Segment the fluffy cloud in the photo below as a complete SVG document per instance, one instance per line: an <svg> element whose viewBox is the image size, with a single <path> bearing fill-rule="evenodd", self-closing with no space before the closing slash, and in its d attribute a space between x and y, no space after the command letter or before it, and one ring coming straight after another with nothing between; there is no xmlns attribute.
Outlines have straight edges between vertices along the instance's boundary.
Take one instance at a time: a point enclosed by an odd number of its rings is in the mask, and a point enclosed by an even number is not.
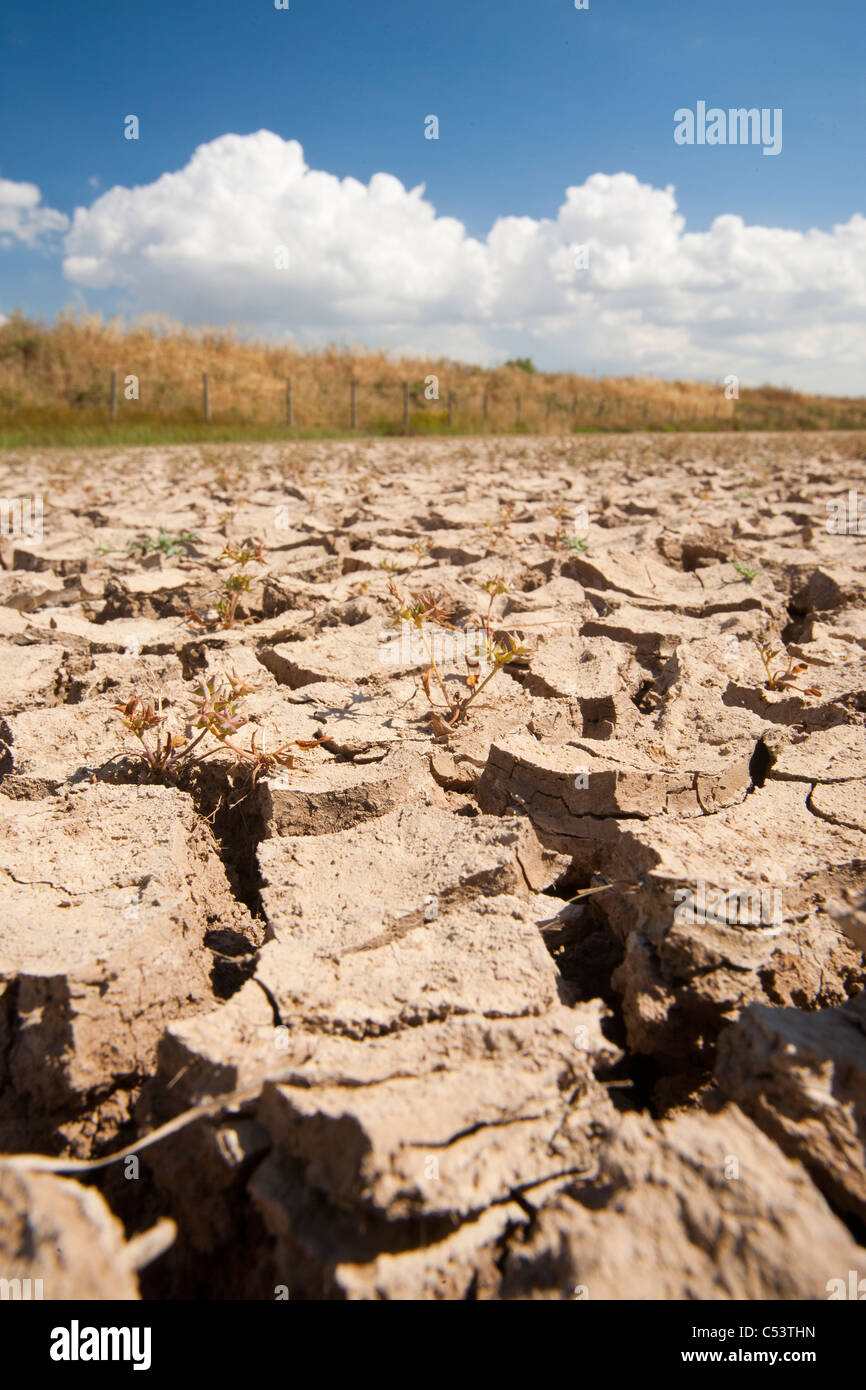
<svg viewBox="0 0 866 1390"><path fill-rule="evenodd" d="M189 322L238 322L268 334L290 334L312 344L339 337L390 347L490 362L527 350L541 366L715 378L734 371L747 383L771 380L809 390L860 391L859 361L866 351L866 219L859 214L828 232L747 226L739 216L720 215L706 232L688 233L672 188L654 189L627 173L591 175L582 186L568 188L555 219L498 218L484 241L468 237L460 221L436 215L421 186L409 190L387 173L376 174L367 185L308 168L299 143L264 130L249 136L227 135L197 149L186 167L140 189L114 188L77 211L66 239L65 275L83 286L120 289L134 306L171 313Z"/></svg>
<svg viewBox="0 0 866 1390"><path fill-rule="evenodd" d="M12 181L0 178L0 245L11 246L16 239L32 246L41 238L52 233L64 231L69 225L69 219L63 214L55 210L41 205L41 194L39 188L32 184Z"/></svg>

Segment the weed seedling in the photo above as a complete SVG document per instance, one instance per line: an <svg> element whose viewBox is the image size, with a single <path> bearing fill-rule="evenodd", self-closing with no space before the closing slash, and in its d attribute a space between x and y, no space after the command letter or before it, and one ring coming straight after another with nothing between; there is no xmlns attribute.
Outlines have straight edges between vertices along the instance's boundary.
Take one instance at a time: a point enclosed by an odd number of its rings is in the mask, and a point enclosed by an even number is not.
<svg viewBox="0 0 866 1390"><path fill-rule="evenodd" d="M411 575L421 562L429 554L429 547L427 542L422 539L418 539L412 543L410 548L416 555L416 559L412 567L409 572Z"/></svg>
<svg viewBox="0 0 866 1390"><path fill-rule="evenodd" d="M781 653L781 649L773 647L769 641L762 642L758 638L754 639L767 675L766 688L772 691L796 690L805 695L812 697L820 697L822 692L818 687L801 687L796 682L798 677L809 668L807 662L797 662L785 651L788 658L787 667L772 670L772 663Z"/></svg>
<svg viewBox="0 0 866 1390"><path fill-rule="evenodd" d="M248 721L239 708L242 698L254 689L233 673L226 678L205 680L199 682L184 734L159 729L168 717L162 711L161 698L155 705L134 695L124 704L114 706L127 730L134 735L140 745L140 757L151 775L169 775L175 778L214 754L229 752L234 768L245 768L250 774L250 790L254 787L259 776L272 774L279 768L294 768L297 764L297 756L289 751L293 748L307 750L330 741L326 735L310 740L291 740L270 751L257 745L257 733L251 735L248 748L234 742L239 731Z"/></svg>
<svg viewBox="0 0 866 1390"><path fill-rule="evenodd" d="M182 736L159 730L158 726L165 722L166 716L162 714L162 702L160 698L156 706L133 695L125 704L112 706L118 712L127 730L133 734L140 744L142 756L151 773L161 773L178 768L181 758L181 750L188 741ZM144 736L157 730L149 742Z"/></svg>
<svg viewBox="0 0 866 1390"><path fill-rule="evenodd" d="M509 583L498 574L480 584L489 596L488 608L484 620L484 625L487 638L491 639L491 628L490 623L493 603L496 597L509 591Z"/></svg>
<svg viewBox="0 0 866 1390"><path fill-rule="evenodd" d="M218 599L216 606L221 626L227 629L233 628L237 621L236 615L241 596L251 590L252 584L252 577L242 572L237 572L227 576L224 582L224 591Z"/></svg>
<svg viewBox="0 0 866 1390"><path fill-rule="evenodd" d="M201 760L207 753L205 749L193 759L194 753L208 733L222 743L229 733L234 733L246 722L237 712L238 702L254 688L232 673L224 682L210 681L200 683L189 732L196 728L200 731L192 740L186 735L159 730L158 726L165 723L167 716L162 713L162 699L155 705L134 695L126 704L113 706L120 716L124 725L138 740L144 760L152 773L178 771L183 764ZM158 731L148 741L145 734L152 734L153 729Z"/></svg>
<svg viewBox="0 0 866 1390"><path fill-rule="evenodd" d="M749 584L756 578L758 571L738 562L734 562L733 567L742 578Z"/></svg>
<svg viewBox="0 0 866 1390"><path fill-rule="evenodd" d="M588 546L588 538L584 536L578 536L570 534L566 531L562 523L569 509L561 505L554 508L554 514L560 523L554 538L555 543L569 549L575 553L586 553Z"/></svg>
<svg viewBox="0 0 866 1390"><path fill-rule="evenodd" d="M156 540L146 537L134 539L128 542L127 549L131 551L137 550L145 554L155 552L170 556L180 553L188 546L195 543L198 539L195 533L187 532L181 533L177 536L173 536L161 527Z"/></svg>
<svg viewBox="0 0 866 1390"><path fill-rule="evenodd" d="M265 564L262 542L256 539L253 545L243 545L240 549L227 542L219 558L225 558L242 567L254 560L261 565Z"/></svg>
<svg viewBox="0 0 866 1390"><path fill-rule="evenodd" d="M565 534L561 538L561 544L576 553L585 553L588 548L588 539L585 537L579 537Z"/></svg>
<svg viewBox="0 0 866 1390"><path fill-rule="evenodd" d="M516 540L511 531L511 524L514 520L515 505L512 501L499 505L497 520L483 523L477 534L483 534L490 552L495 553L504 546L516 544Z"/></svg>
<svg viewBox="0 0 866 1390"><path fill-rule="evenodd" d="M508 634L503 634L503 641L493 640L488 631L482 644L488 670L482 674L481 664L477 657L470 656L464 643L464 658L467 669L465 680L468 694L460 695L450 689L445 680L458 677L446 678L436 657L427 629L430 624L463 635L467 629L459 629L450 622L451 610L428 592L412 600L404 599L392 580L389 585L396 607L394 621L411 623L417 629L425 648L430 664L421 679L425 694L434 711L433 717L434 731L446 734L464 719L470 707L496 673L515 659L524 658L528 653ZM432 690L434 681L444 699L444 705L437 705ZM437 711L444 708L446 712L444 719ZM496 581L490 581L495 590Z"/></svg>
<svg viewBox="0 0 866 1390"><path fill-rule="evenodd" d="M287 751L293 747L308 750L330 740L325 736L310 740L290 740L269 753L256 745L256 733L251 734L249 748L243 748L232 741L235 734L247 721L238 711L238 701L253 688L231 676L226 684L213 680L200 683L197 694L197 706L194 727L202 731L198 739L208 732L221 748L233 754L238 764L247 766L251 773L251 787L260 775L271 775L279 768L294 768L297 764L296 756Z"/></svg>
<svg viewBox="0 0 866 1390"><path fill-rule="evenodd" d="M252 546L246 545L239 548L227 543L219 559L229 559L237 568L224 579L216 603L217 618L213 620L206 618L197 610L191 609L186 618L200 627L231 629L243 622L252 621L250 617L238 619L237 610L242 596L252 590L253 577L246 572L246 566L253 561L260 565L265 565L261 541L255 541Z"/></svg>

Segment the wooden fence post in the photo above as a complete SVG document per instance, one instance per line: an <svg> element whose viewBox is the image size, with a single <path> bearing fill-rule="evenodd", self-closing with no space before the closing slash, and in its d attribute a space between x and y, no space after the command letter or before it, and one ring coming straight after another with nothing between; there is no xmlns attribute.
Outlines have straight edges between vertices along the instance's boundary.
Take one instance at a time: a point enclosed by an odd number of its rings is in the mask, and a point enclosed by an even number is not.
<svg viewBox="0 0 866 1390"><path fill-rule="evenodd" d="M357 428L357 381L353 378L350 383L350 427L353 431Z"/></svg>
<svg viewBox="0 0 866 1390"><path fill-rule="evenodd" d="M290 377L286 381L286 423L290 429L293 425L292 383Z"/></svg>
<svg viewBox="0 0 866 1390"><path fill-rule="evenodd" d="M447 419L448 427L451 428L453 424L455 395L453 391L449 389L447 399Z"/></svg>
<svg viewBox="0 0 866 1390"><path fill-rule="evenodd" d="M488 421L488 392L484 391L483 396L482 407L483 423L486 428Z"/></svg>
<svg viewBox="0 0 866 1390"><path fill-rule="evenodd" d="M516 414L515 427L519 427L521 423L521 397L519 393L516 396Z"/></svg>
<svg viewBox="0 0 866 1390"><path fill-rule="evenodd" d="M204 418L207 423L211 420L211 414L208 372L202 373L203 406Z"/></svg>
<svg viewBox="0 0 866 1390"><path fill-rule="evenodd" d="M405 433L409 433L410 406L409 383L404 381L403 384L403 428Z"/></svg>
<svg viewBox="0 0 866 1390"><path fill-rule="evenodd" d="M116 423L118 407L118 369L114 367L111 373L110 402L110 418L112 423Z"/></svg>

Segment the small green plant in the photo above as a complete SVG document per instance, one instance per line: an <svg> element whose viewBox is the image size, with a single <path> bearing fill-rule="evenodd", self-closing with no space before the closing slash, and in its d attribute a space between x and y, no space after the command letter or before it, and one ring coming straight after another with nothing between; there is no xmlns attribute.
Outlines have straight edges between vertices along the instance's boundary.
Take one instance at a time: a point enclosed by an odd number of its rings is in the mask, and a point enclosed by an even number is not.
<svg viewBox="0 0 866 1390"><path fill-rule="evenodd" d="M553 513L559 524L554 537L554 543L569 549L575 553L585 553L588 548L588 537L569 534L563 524L565 518L569 513L569 507L560 505L553 508Z"/></svg>
<svg viewBox="0 0 866 1390"><path fill-rule="evenodd" d="M238 621L236 616L239 603L242 595L249 592L252 587L252 577L244 572L236 572L226 577L224 584L224 591L218 599L216 606L221 626L226 629L232 629ZM250 621L246 618L239 621Z"/></svg>
<svg viewBox="0 0 866 1390"><path fill-rule="evenodd" d="M747 583L751 583L756 578L758 571L738 562L734 562L733 567Z"/></svg>
<svg viewBox="0 0 866 1390"><path fill-rule="evenodd" d="M802 687L796 683L798 677L809 668L807 662L797 662L785 651L788 661L786 667L773 670L772 663L782 652L782 648L775 648L769 640L754 640L767 676L766 687L772 691L796 690L805 695L812 697L820 697L822 692L818 687Z"/></svg>
<svg viewBox="0 0 866 1390"><path fill-rule="evenodd" d="M190 532L186 532L173 536L161 527L156 540L146 537L135 538L127 543L127 549L131 551L139 551L145 554L155 552L170 556L180 553L198 540L197 534Z"/></svg>
<svg viewBox="0 0 866 1390"><path fill-rule="evenodd" d="M265 564L262 543L256 540L252 546L246 545L239 548L227 543L219 559L228 559L236 566L235 570L224 579L216 601L217 619L209 619L195 609L190 609L186 619L200 627L231 629L242 623L252 620L249 616L241 619L236 616L241 597L252 590L253 576L247 573L247 565L254 561L261 566Z"/></svg>
<svg viewBox="0 0 866 1390"><path fill-rule="evenodd" d="M585 537L579 537L567 534L563 534L560 539L562 545L576 553L585 553L588 548L588 539Z"/></svg>

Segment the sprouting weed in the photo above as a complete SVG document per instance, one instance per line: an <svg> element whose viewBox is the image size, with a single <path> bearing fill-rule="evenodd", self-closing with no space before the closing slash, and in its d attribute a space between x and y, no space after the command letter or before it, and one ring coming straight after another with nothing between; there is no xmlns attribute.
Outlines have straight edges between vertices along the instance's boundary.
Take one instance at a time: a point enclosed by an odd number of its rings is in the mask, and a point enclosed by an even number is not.
<svg viewBox="0 0 866 1390"><path fill-rule="evenodd" d="M585 537L579 537L566 534L560 535L560 543L564 546L576 553L585 553L588 548L588 539Z"/></svg>
<svg viewBox="0 0 866 1390"><path fill-rule="evenodd" d="M247 720L238 713L238 705L243 696L251 691L252 687L232 676L224 684L215 679L202 680L197 688L197 704L193 720L194 727L205 730L220 740L236 733Z"/></svg>
<svg viewBox="0 0 866 1390"><path fill-rule="evenodd" d="M488 640L491 636L491 630L490 623L493 603L496 597L509 592L509 582L499 575L495 576L481 583L481 587L489 594L488 606L484 621L485 630Z"/></svg>
<svg viewBox="0 0 866 1390"><path fill-rule="evenodd" d="M480 586L492 597L505 593L509 591L509 584L501 575L496 575L491 578L481 582Z"/></svg>
<svg viewBox="0 0 866 1390"><path fill-rule="evenodd" d="M433 731L445 735L463 720L472 704L495 674L512 660L526 658L528 654L508 633L502 635L502 640L496 640L487 632L483 645L488 670L482 674L480 659L470 655L464 646L464 659L467 670L465 682L469 694L460 695L450 689L437 661L427 630L428 623L456 633L462 631L451 623L452 609L429 592L407 600L400 593L392 580L389 586L395 605L394 620L413 624L421 636L430 664L421 679L423 689L433 709ZM444 699L444 705L437 706L432 689L434 681ZM444 718L436 711L441 708L447 712Z"/></svg>
<svg viewBox="0 0 866 1390"><path fill-rule="evenodd" d="M514 519L516 505L512 502L507 502L499 506L497 520L486 522L478 529L478 534L484 535L489 551L494 552L505 545L515 545L516 539L511 531L511 525Z"/></svg>
<svg viewBox="0 0 866 1390"><path fill-rule="evenodd" d="M238 547L227 542L219 558L231 561L237 568L224 579L216 604L217 620L206 619L198 610L191 609L186 616L188 621L202 627L230 629L244 622L252 621L250 617L238 619L237 610L242 596L252 590L253 577L246 572L246 566L254 561L262 567L265 563L262 542L256 538L251 543Z"/></svg>
<svg viewBox="0 0 866 1390"><path fill-rule="evenodd" d="M557 519L559 523L554 539L556 545L563 546L577 553L585 553L588 547L588 540L586 536L578 536L570 534L565 528L564 521L566 515L570 514L570 509L562 504L553 508L553 514Z"/></svg>
<svg viewBox="0 0 866 1390"><path fill-rule="evenodd" d="M444 629L452 631L458 630L450 621L454 611L450 605L435 596L431 590L421 591L420 602L424 608L427 620Z"/></svg>
<svg viewBox="0 0 866 1390"><path fill-rule="evenodd" d="M378 563L378 568L389 573L394 574L399 573L403 567L397 562L387 560L383 560Z"/></svg>
<svg viewBox="0 0 866 1390"><path fill-rule="evenodd" d="M170 556L180 553L188 546L195 543L198 539L197 534L190 532L184 532L174 537L161 527L156 541L148 537L130 539L127 545L127 550L131 551L138 550L144 553L158 552Z"/></svg>
<svg viewBox="0 0 866 1390"><path fill-rule="evenodd" d="M796 682L798 677L809 668L807 662L797 662L785 651L788 658L787 666L774 671L771 664L781 653L782 648L774 648L769 641L762 641L756 638L755 642L767 675L766 688L775 691L794 689L805 695L812 697L820 697L822 692L818 687L801 687Z"/></svg>
<svg viewBox="0 0 866 1390"><path fill-rule="evenodd" d="M244 767L250 774L250 790L260 776L272 774L278 768L294 768L299 764L291 749L309 750L331 740L325 735L309 740L298 739L286 742L270 752L257 745L257 735L254 731L246 748L233 741L248 719L238 708L244 697L256 689L232 672L228 676L199 681L186 723L188 732L182 734L161 729L168 717L163 713L161 698L155 705L134 695L124 704L114 706L124 725L138 740L143 761L151 774L171 774L176 776L213 755L222 752L230 753L235 768ZM209 747L205 741L209 736L212 742Z"/></svg>
<svg viewBox="0 0 866 1390"><path fill-rule="evenodd" d="M271 752L256 746L256 732L251 735L249 748L238 747L226 739L222 740L223 747L235 754L241 763L247 766L251 774L251 788L255 786L258 777L272 775L278 768L291 769L298 766L297 756L288 751L293 747L303 750L309 750L331 741L326 735L307 740L291 740L281 745Z"/></svg>
<svg viewBox="0 0 866 1390"><path fill-rule="evenodd" d="M416 555L416 559L409 573L412 573L420 564L423 559L428 555L429 551L428 543L424 540L419 538L413 542L410 548Z"/></svg>
<svg viewBox="0 0 866 1390"><path fill-rule="evenodd" d="M224 582L224 591L218 600L216 606L222 628L230 629L235 626L237 621L236 614L241 595L250 591L252 586L251 576L241 573L228 575Z"/></svg>
<svg viewBox="0 0 866 1390"><path fill-rule="evenodd" d="M152 772L164 772L180 763L181 751L188 741L183 736L160 730L158 726L165 722L166 716L162 714L162 701L158 701L157 707L133 695L125 704L112 706L118 712L127 730L135 736L141 746L143 758ZM156 729L157 731L149 741L144 736Z"/></svg>
<svg viewBox="0 0 866 1390"><path fill-rule="evenodd" d="M227 542L219 558L222 559L226 558L242 568L254 560L262 566L265 562L263 548L263 543L255 537L251 546L246 544L239 548L234 546Z"/></svg>
<svg viewBox="0 0 866 1390"><path fill-rule="evenodd" d="M733 567L742 578L749 584L756 578L758 571L738 562L734 562Z"/></svg>

